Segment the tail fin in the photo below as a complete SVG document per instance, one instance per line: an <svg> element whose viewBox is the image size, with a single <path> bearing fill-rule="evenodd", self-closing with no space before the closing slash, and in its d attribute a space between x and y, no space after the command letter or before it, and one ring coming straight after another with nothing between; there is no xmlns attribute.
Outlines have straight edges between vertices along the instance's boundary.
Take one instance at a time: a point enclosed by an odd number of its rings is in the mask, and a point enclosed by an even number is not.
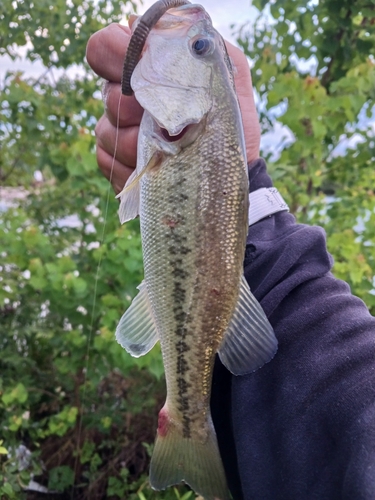
<svg viewBox="0 0 375 500"><path fill-rule="evenodd" d="M206 500L229 500L229 494L224 470L218 447L215 431L210 417L210 422L208 426L209 431L207 439L203 443L195 437L184 438L182 434L182 430L169 422L167 433L158 433L151 461L150 472L150 483L153 489L160 490L183 481Z"/></svg>

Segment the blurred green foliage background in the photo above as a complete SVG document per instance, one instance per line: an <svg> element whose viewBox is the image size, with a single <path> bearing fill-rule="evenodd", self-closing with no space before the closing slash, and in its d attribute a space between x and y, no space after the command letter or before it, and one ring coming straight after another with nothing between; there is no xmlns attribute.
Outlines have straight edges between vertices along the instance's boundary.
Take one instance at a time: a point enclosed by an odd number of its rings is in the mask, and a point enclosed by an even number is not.
<svg viewBox="0 0 375 500"><path fill-rule="evenodd" d="M164 400L163 370L158 347L142 359L131 358L114 341L114 329L142 279L142 259L137 221L119 226L116 200L96 166L94 127L103 110L99 92L101 84L84 63L86 41L92 33L111 22L117 22L133 5L116 0L43 1L0 0L0 54L16 58L19 45L27 48L26 59L42 61L47 71L36 79L20 72L8 72L0 84L0 200L8 196L10 187L23 197L0 215L0 499L41 498L41 494L26 489L32 480L54 493L42 495L46 498L153 500L194 499L193 493L181 487L158 493L149 489L146 475L156 427L157 412ZM374 126L375 70L375 1L327 1L318 3L299 0L254 1L260 16L239 28L238 41L253 62L253 76L263 131L280 130L271 149L264 151L273 179L300 222L321 225L327 230L329 248L335 259L334 273L349 283L353 292L365 301L372 313L375 309L374 277L375 212ZM36 180L34 172L39 171L43 176Z"/></svg>

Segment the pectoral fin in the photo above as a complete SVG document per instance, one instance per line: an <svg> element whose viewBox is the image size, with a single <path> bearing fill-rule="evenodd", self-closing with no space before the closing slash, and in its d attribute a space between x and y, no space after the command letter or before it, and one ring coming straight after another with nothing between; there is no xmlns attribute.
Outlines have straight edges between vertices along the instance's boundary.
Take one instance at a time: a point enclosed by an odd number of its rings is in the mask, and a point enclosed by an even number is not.
<svg viewBox="0 0 375 500"><path fill-rule="evenodd" d="M124 188L116 197L116 198L120 197L121 199L120 205L118 213L121 224L133 219L139 215L140 186L139 185L137 172L135 170L129 178Z"/></svg>
<svg viewBox="0 0 375 500"><path fill-rule="evenodd" d="M122 317L116 329L115 335L118 343L129 353L134 357L140 357L150 351L159 338L154 319L146 287L144 280L138 287L139 291L138 295L134 298L130 306Z"/></svg>
<svg viewBox="0 0 375 500"><path fill-rule="evenodd" d="M139 214L140 192L140 180L146 172L159 165L162 158L161 152L155 152L151 157L147 164L140 172L136 170L131 174L126 183L124 189L115 197L121 199L119 213L120 222L124 223L138 216Z"/></svg>
<svg viewBox="0 0 375 500"><path fill-rule="evenodd" d="M243 375L256 370L273 358L277 350L277 340L274 334L273 329L266 316L262 308L251 292L249 287L244 277L242 277L240 288L240 293L238 303L229 326L219 350L219 355L222 362L234 375Z"/></svg>

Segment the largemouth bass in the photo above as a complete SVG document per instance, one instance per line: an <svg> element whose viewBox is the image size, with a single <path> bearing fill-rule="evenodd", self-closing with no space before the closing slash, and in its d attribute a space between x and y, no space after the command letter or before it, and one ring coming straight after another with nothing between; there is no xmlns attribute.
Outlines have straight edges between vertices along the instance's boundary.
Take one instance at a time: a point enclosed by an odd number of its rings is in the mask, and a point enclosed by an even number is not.
<svg viewBox="0 0 375 500"><path fill-rule="evenodd" d="M121 223L140 215L145 280L139 287L139 293L121 319L116 331L117 341L133 356L145 355L160 339L167 387L166 403L160 413L156 440L150 468L150 484L156 490L184 481L207 500L229 499L224 470L210 413L210 396L213 367L216 353L227 368L236 376L256 370L275 355L277 344L273 331L261 307L253 296L243 276L243 262L248 226L248 183L245 145L240 111L234 85L233 70L222 38L214 28L208 15L200 5L188 4L167 11L149 32L139 62L132 73L131 86L144 111L139 133L137 166L122 192L119 212Z"/></svg>

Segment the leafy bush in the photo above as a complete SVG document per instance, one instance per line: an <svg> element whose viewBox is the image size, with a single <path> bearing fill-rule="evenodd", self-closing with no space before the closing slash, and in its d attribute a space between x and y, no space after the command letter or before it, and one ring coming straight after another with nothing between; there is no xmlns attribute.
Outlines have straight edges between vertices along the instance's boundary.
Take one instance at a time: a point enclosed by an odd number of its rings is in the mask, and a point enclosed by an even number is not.
<svg viewBox="0 0 375 500"><path fill-rule="evenodd" d="M322 225L327 232L329 249L335 260L334 273L349 283L353 292L365 301L371 312L375 312L374 276L375 260L375 199L374 195L375 177L374 163L375 155L374 126L375 78L375 6L362 0L339 2L332 0L322 2L254 0L253 5L262 10L254 24L242 26L238 40L253 62L253 82L259 97L259 110L263 131L283 130L275 138L272 152L268 153L270 172L299 222ZM274 149L279 151L280 157L275 160Z"/></svg>

